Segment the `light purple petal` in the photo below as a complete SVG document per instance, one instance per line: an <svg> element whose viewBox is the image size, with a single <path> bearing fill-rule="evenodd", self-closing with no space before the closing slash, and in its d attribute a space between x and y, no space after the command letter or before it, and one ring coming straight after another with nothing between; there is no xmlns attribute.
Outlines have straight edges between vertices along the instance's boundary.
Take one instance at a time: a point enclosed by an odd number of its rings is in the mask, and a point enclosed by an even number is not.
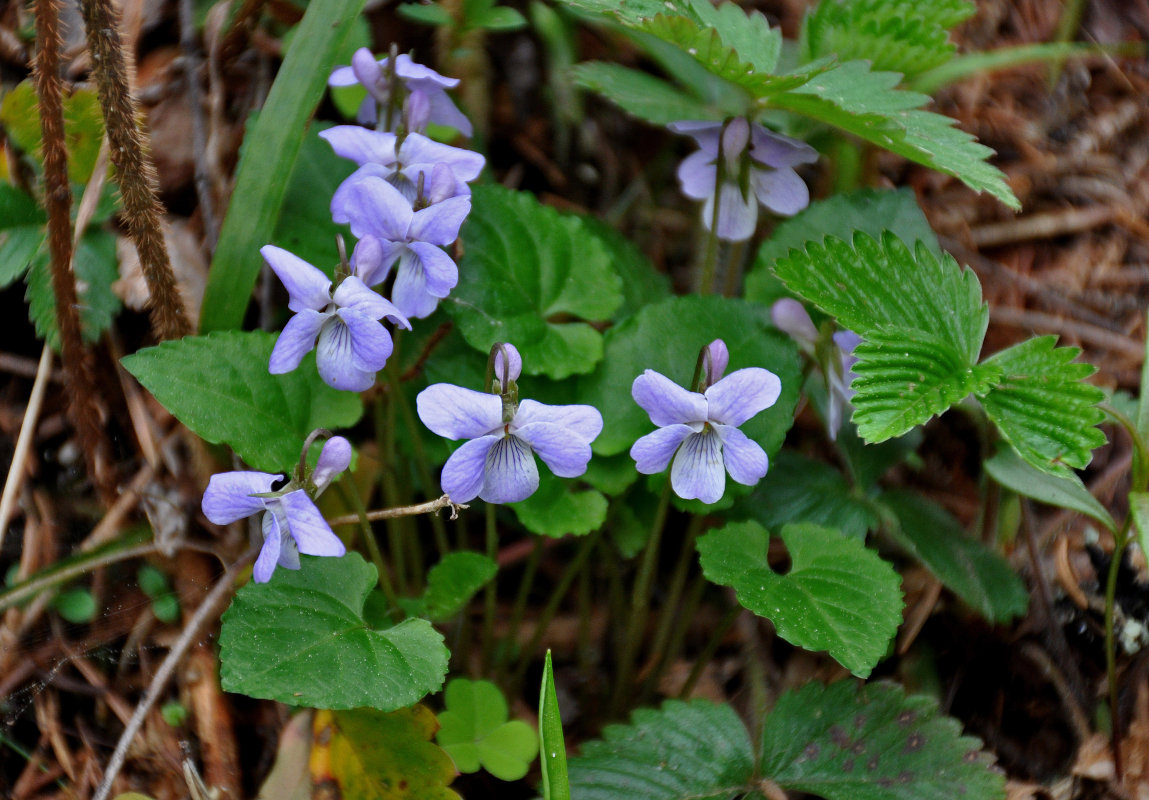
<svg viewBox="0 0 1149 800"><path fill-rule="evenodd" d="M847 356L853 359L846 367L852 367L853 363L856 363L857 358L852 355L854 350L862 342L862 337L853 331L849 330L842 330L834 333L832 336L833 341L842 352L843 356Z"/></svg>
<svg viewBox="0 0 1149 800"><path fill-rule="evenodd" d="M483 489L487 454L493 446L504 438L502 435L490 435L474 439L465 443L452 454L444 466L441 477L441 487L454 503L466 503L474 499Z"/></svg>
<svg viewBox="0 0 1149 800"><path fill-rule="evenodd" d="M341 436L333 436L324 443L311 478L320 493L327 488L337 475L347 469L350 464L352 453L352 448L348 440Z"/></svg>
<svg viewBox="0 0 1149 800"><path fill-rule="evenodd" d="M710 421L733 426L739 426L763 410L772 406L778 399L781 389L780 380L775 374L765 369L753 367L737 370L707 389L705 395L708 405L708 417Z"/></svg>
<svg viewBox="0 0 1149 800"><path fill-rule="evenodd" d="M602 414L592 406L580 404L558 405L548 405L526 398L519 405L515 418L512 423L512 431L519 430L528 425L543 423L560 426L568 430L570 435L578 437L589 444L599 435L603 426Z"/></svg>
<svg viewBox="0 0 1149 800"><path fill-rule="evenodd" d="M719 200L716 234L719 239L735 242L749 239L753 234L757 223L758 207L754 196L744 196L737 184L730 182L723 182L718 196ZM708 230L713 220L714 208L714 196L707 199L703 209L703 223Z"/></svg>
<svg viewBox="0 0 1149 800"><path fill-rule="evenodd" d="M387 166L396 163L396 134L373 131L358 125L340 125L320 132L319 136L330 144L337 155L351 160L361 165L371 163Z"/></svg>
<svg viewBox="0 0 1149 800"><path fill-rule="evenodd" d="M459 84L459 79L444 76L432 69L413 61L407 53L397 55L395 66L395 74L403 80L411 89L453 88ZM381 64L385 64L385 58Z"/></svg>
<svg viewBox="0 0 1149 800"><path fill-rule="evenodd" d="M279 559L282 543L282 531L274 513L268 511L262 521L262 527L264 539L259 555L253 567L253 580L258 583L267 583L273 574Z"/></svg>
<svg viewBox="0 0 1149 800"><path fill-rule="evenodd" d="M758 162L774 168L790 167L817 161L819 153L806 143L768 130L762 126L755 124L752 128L752 145L750 153L751 157Z"/></svg>
<svg viewBox="0 0 1149 800"><path fill-rule="evenodd" d="M382 102L385 97L380 96L386 88L383 69L388 59L377 61L368 48L360 48L353 54L351 68L355 78L369 93Z"/></svg>
<svg viewBox="0 0 1149 800"><path fill-rule="evenodd" d="M694 139L701 148L708 153L711 160L718 156L718 145L723 127L723 122L705 121L681 121L672 123L667 126L672 132L689 136Z"/></svg>
<svg viewBox="0 0 1149 800"><path fill-rule="evenodd" d="M500 348L496 350L493 369L495 378L501 382L513 382L518 380L521 374L522 360L520 353L514 345L503 342ZM504 359L504 352L507 357Z"/></svg>
<svg viewBox="0 0 1149 800"><path fill-rule="evenodd" d="M571 429L566 426L540 422L518 427L513 435L521 439L528 444L558 477L572 478L584 474L592 454L589 442L577 436L573 436Z"/></svg>
<svg viewBox="0 0 1149 800"><path fill-rule="evenodd" d="M317 369L323 381L333 388L346 391L364 391L374 384L375 372L365 371L356 366L351 331L341 317L335 316L322 329L318 338L316 359Z"/></svg>
<svg viewBox="0 0 1149 800"><path fill-rule="evenodd" d="M336 188L330 206L333 221L339 224L347 224L349 220L347 209L348 204L351 200L351 188L359 182L369 177L374 177L387 180L397 173L395 166L385 166L373 163L367 163L357 169Z"/></svg>
<svg viewBox="0 0 1149 800"><path fill-rule="evenodd" d="M379 238L371 235L366 235L357 242L352 252L350 263L352 274L362 279L364 275L370 276L383 268L383 260L384 252L382 242Z"/></svg>
<svg viewBox="0 0 1149 800"><path fill-rule="evenodd" d="M322 271L287 250L271 245L265 245L259 250L262 256L289 292L289 309L297 312L307 309L322 311L331 300L330 293L331 281Z"/></svg>
<svg viewBox="0 0 1149 800"><path fill-rule="evenodd" d="M307 493L301 489L284 495L280 500L288 520L289 532L296 543L300 553L315 556L339 557L345 554L346 548L332 530Z"/></svg>
<svg viewBox="0 0 1149 800"><path fill-rule="evenodd" d="M816 343L818 338L818 332L804 306L798 301L792 298L781 298L775 302L771 308L771 317L774 325L800 343L812 348Z"/></svg>
<svg viewBox="0 0 1149 800"><path fill-rule="evenodd" d="M430 103L430 121L443 125L455 128L465 137L471 137L474 132L470 121L445 92L438 92L428 92L427 96Z"/></svg>
<svg viewBox="0 0 1149 800"><path fill-rule="evenodd" d="M423 131L431 119L431 102L426 92L418 90L410 91L404 103L404 113L409 131L417 132Z"/></svg>
<svg viewBox="0 0 1149 800"><path fill-rule="evenodd" d="M651 433L639 438L630 449L630 456L636 461L636 470L643 474L653 474L664 471L678 447L687 436L691 435L695 432L690 426L682 424L673 424L657 429Z"/></svg>
<svg viewBox="0 0 1149 800"><path fill-rule="evenodd" d="M409 244L402 252L392 290L392 299L397 308L408 318L424 318L433 313L440 299L429 291L427 285L427 277L420 259L416 252ZM424 247L434 248L433 244Z"/></svg>
<svg viewBox="0 0 1149 800"><path fill-rule="evenodd" d="M707 401L701 394L684 389L658 372L648 369L634 380L632 387L632 396L636 403L648 413L653 423L660 427L676 423L699 424L707 420Z"/></svg>
<svg viewBox="0 0 1149 800"><path fill-rule="evenodd" d="M489 503L509 503L518 502L527 498L538 488L539 480L537 465L527 443L513 435L507 435L497 440L486 453L483 488L479 495L481 499Z"/></svg>
<svg viewBox="0 0 1149 800"><path fill-rule="evenodd" d="M420 392L416 399L417 412L424 425L439 436L452 440L477 438L494 433L502 428L502 399L497 395L477 391L439 382L430 386Z"/></svg>
<svg viewBox="0 0 1149 800"><path fill-rule="evenodd" d="M393 344L390 334L378 321L349 309L343 309L337 313L350 332L352 345L351 354L353 367L361 371L373 373L383 369L393 350Z"/></svg>
<svg viewBox="0 0 1149 800"><path fill-rule="evenodd" d="M759 202L775 213L788 216L795 214L809 205L809 190L803 180L792 169L784 168L775 170L751 169L750 176L752 189Z"/></svg>
<svg viewBox="0 0 1149 800"><path fill-rule="evenodd" d="M379 320L389 312L393 312L394 308L392 304L376 292L372 290L360 279L354 276L349 276L343 280L333 295L333 300L340 308L354 311L373 320Z"/></svg>
<svg viewBox="0 0 1149 800"><path fill-rule="evenodd" d="M406 248L406 244L402 242L392 242L376 239L380 244L382 253L378 267L370 271L357 272L356 274L366 286L375 286L386 280L392 268Z"/></svg>
<svg viewBox="0 0 1149 800"><path fill-rule="evenodd" d="M297 570L301 569L301 565L298 548L293 538L289 535L280 537L281 546L277 562L277 566L291 570Z"/></svg>
<svg viewBox="0 0 1149 800"><path fill-rule="evenodd" d="M418 268L422 272L426 293L437 298L446 297L458 282L458 267L447 253L435 245L423 242L410 242L407 249L418 261Z"/></svg>
<svg viewBox="0 0 1149 800"><path fill-rule="evenodd" d="M328 86L335 87L345 87L358 84L359 82L355 75L354 70L349 66L341 66L334 68L328 79Z"/></svg>
<svg viewBox="0 0 1149 800"><path fill-rule="evenodd" d="M686 437L676 454L671 469L671 485L676 494L685 499L698 499L705 503L716 503L723 495L725 487L725 476L721 448L721 441L713 430L708 430L703 433L697 433Z"/></svg>
<svg viewBox="0 0 1149 800"><path fill-rule="evenodd" d="M469 182L478 177L485 163L485 158L479 153L439 143L420 134L412 133L407 136L401 146L398 159L404 166L418 167L419 171L425 171L429 178L435 164L444 163L448 165L460 181Z"/></svg>
<svg viewBox="0 0 1149 800"><path fill-rule="evenodd" d="M266 507L266 498L251 497L254 494L270 492L272 484L281 476L257 471L233 471L213 475L203 496L201 507L206 517L216 525L225 525L253 514Z"/></svg>
<svg viewBox="0 0 1149 800"><path fill-rule="evenodd" d="M298 366L304 356L315 347L316 338L326 321L330 318L331 314L306 309L297 313L290 319L277 339L269 361L269 374L284 374L293 370Z"/></svg>
<svg viewBox="0 0 1149 800"><path fill-rule="evenodd" d="M462 195L469 197L469 189L466 184L458 181L451 169L445 164L440 163L433 167L430 178L426 180L425 194L432 205L441 203L447 199Z"/></svg>
<svg viewBox="0 0 1149 800"><path fill-rule="evenodd" d="M750 439L736 427L721 425L713 425L714 429L723 442L723 457L726 468L732 478L739 483L750 486L754 485L767 474L769 463L766 453L757 443Z"/></svg>
<svg viewBox="0 0 1149 800"><path fill-rule="evenodd" d="M713 196L716 186L717 167L714 162L714 155L701 150L695 152L688 156L682 161L677 170L677 175L683 194L692 199L699 200L705 200Z"/></svg>
<svg viewBox="0 0 1149 800"><path fill-rule="evenodd" d="M728 174L736 174L739 167L739 162L750 138L750 125L744 117L738 117L733 119L724 127L721 139L722 155L727 167Z"/></svg>
<svg viewBox="0 0 1149 800"><path fill-rule="evenodd" d="M358 237L371 235L387 241L407 241L408 232L414 213L409 202L398 189L382 178L369 176L338 190L339 210L351 227L352 233Z"/></svg>
<svg viewBox="0 0 1149 800"><path fill-rule="evenodd" d="M729 354L728 349L723 340L717 338L707 346L710 363L707 384L711 385L721 379L728 365L729 359Z"/></svg>
<svg viewBox="0 0 1149 800"><path fill-rule="evenodd" d="M426 242L444 246L453 242L458 236L460 227L471 209L471 198L467 196L458 196L434 204L415 212L407 231L407 240Z"/></svg>

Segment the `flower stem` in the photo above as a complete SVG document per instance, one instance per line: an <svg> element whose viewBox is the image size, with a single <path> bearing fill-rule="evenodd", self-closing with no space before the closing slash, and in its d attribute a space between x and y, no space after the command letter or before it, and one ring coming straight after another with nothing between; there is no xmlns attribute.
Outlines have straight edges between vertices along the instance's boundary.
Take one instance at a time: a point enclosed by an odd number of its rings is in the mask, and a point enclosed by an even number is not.
<svg viewBox="0 0 1149 800"><path fill-rule="evenodd" d="M523 618L528 598L533 585L544 550L544 539L540 536L535 536L534 546L525 566L511 615L508 633L508 640L498 654L495 660L496 677L506 664L511 651L514 640Z"/></svg>
<svg viewBox="0 0 1149 800"><path fill-rule="evenodd" d="M713 290L717 266L719 241L715 229L717 224L718 206L718 199L716 196L713 218L708 235L706 249L700 272L698 291L699 295L709 295Z"/></svg>
<svg viewBox="0 0 1149 800"><path fill-rule="evenodd" d="M732 244L727 255L724 288L724 295L728 297L736 297L741 285L747 241L740 241Z"/></svg>
<svg viewBox="0 0 1149 800"><path fill-rule="evenodd" d="M667 477L653 522L650 535L644 549L638 575L632 591L631 612L622 646L614 691L610 706L612 717L620 714L626 697L630 696L632 689L631 683L635 657L647 619L651 584L657 560L659 545L668 511L671 492L670 481Z"/></svg>
<svg viewBox="0 0 1149 800"><path fill-rule="evenodd" d="M1107 576L1106 585L1104 623L1105 621L1106 668L1111 725L1111 744L1115 773L1119 784L1123 778L1123 762L1119 705L1119 694L1116 667L1115 635L1116 591L1117 579L1125 548L1130 540L1128 533L1130 517L1116 537L1114 548Z"/></svg>
<svg viewBox="0 0 1149 800"><path fill-rule="evenodd" d="M383 455L380 472L380 483L386 505L397 506L402 504L398 501L399 493L392 465L395 459L394 427L392 423L393 402L385 404L383 395L377 395L374 406L374 421L376 432L376 441L383 441ZM388 541L391 559L395 574L395 585L400 595L407 595L406 561L404 552L402 530L399 518L387 518Z"/></svg>
<svg viewBox="0 0 1149 800"><path fill-rule="evenodd" d="M484 597L484 615L481 639L481 673L487 675L492 663L494 632L494 620L497 610L497 573L486 586ZM489 502L485 504L485 533L486 555L492 561L496 561L498 544L496 518L496 506Z"/></svg>
<svg viewBox="0 0 1149 800"><path fill-rule="evenodd" d="M344 502L355 509L354 521L358 523L370 558L378 573L378 582L392 609L398 610L399 606L388 568L382 556L364 504L353 479L346 474L334 485ZM332 520L329 524L336 525L341 520Z"/></svg>
<svg viewBox="0 0 1149 800"><path fill-rule="evenodd" d="M737 604L732 604L715 629L711 637L698 657L679 694L679 699L685 699L689 697L701 675L705 667L713 657L725 636L736 621L739 614L743 609Z"/></svg>
<svg viewBox="0 0 1149 800"><path fill-rule="evenodd" d="M651 682L660 677L665 659L666 648L676 621L680 625L689 624L689 619L682 614L681 604L682 596L690 566L693 562L694 544L704 522L704 517L696 516L691 519L669 586L667 596L662 608L658 625L646 665L642 672L647 674L643 694L652 688Z"/></svg>

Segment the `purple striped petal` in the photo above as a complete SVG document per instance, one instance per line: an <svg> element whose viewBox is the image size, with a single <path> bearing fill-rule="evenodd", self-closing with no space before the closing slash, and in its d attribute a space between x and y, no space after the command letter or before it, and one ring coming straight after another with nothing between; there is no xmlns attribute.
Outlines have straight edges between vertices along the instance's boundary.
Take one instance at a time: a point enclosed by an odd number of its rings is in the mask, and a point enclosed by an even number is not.
<svg viewBox="0 0 1149 800"><path fill-rule="evenodd" d="M636 470L643 474L654 474L662 471L666 468L675 452L686 437L696 433L690 426L683 424L674 424L656 429L651 433L639 438L630 449L630 456L636 461Z"/></svg>
<svg viewBox="0 0 1149 800"><path fill-rule="evenodd" d="M714 429L723 443L723 458L726 469L732 478L739 483L750 486L754 485L767 474L769 463L766 453L757 443L750 439L736 427L721 425L713 425Z"/></svg>
<svg viewBox="0 0 1149 800"><path fill-rule="evenodd" d="M474 439L465 443L452 454L444 466L441 478L442 489L454 503L466 503L474 499L483 490L487 454L495 444L504 438L500 435L490 435Z"/></svg>
<svg viewBox="0 0 1149 800"><path fill-rule="evenodd" d="M563 425L540 422L518 427L511 438L517 437L525 442L546 464L554 474L560 477L571 478L584 474L592 454L589 442L572 435L571 429Z"/></svg>
<svg viewBox="0 0 1149 800"><path fill-rule="evenodd" d="M497 395L480 392L449 384L441 383L431 385L419 393L416 399L417 412L424 425L437 435L453 440L472 439L489 435L498 431L501 435L502 421L502 399Z"/></svg>
<svg viewBox="0 0 1149 800"><path fill-rule="evenodd" d="M718 210L716 234L720 240L736 242L748 240L753 234L756 226L758 214L758 206L755 196L744 196L738 185L731 182L723 182L718 195ZM713 222L715 197L711 194L703 208L703 224L708 230Z"/></svg>
<svg viewBox="0 0 1149 800"><path fill-rule="evenodd" d="M259 250L262 256L289 292L289 308L293 311L297 312L307 309L321 311L327 306L331 299L330 293L331 281L322 271L288 251L272 245L266 245Z"/></svg>
<svg viewBox="0 0 1149 800"><path fill-rule="evenodd" d="M447 253L435 245L423 242L412 242L407 245L409 251L418 262L418 269L422 274L425 293L435 298L445 298L458 283L458 267Z"/></svg>
<svg viewBox="0 0 1149 800"><path fill-rule="evenodd" d="M647 369L633 381L632 388L632 396L636 403L648 413L653 423L660 427L677 423L693 424L698 429L707 418L707 400L699 393L686 390L656 371Z"/></svg>
<svg viewBox="0 0 1149 800"><path fill-rule="evenodd" d="M407 318L424 318L433 313L440 299L428 291L427 276L417 252L409 245L404 248L400 257L392 290L392 298L395 305ZM434 248L433 244L426 247Z"/></svg>
<svg viewBox="0 0 1149 800"><path fill-rule="evenodd" d="M393 350L393 344L390 334L378 321L350 309L343 309L336 313L350 331L352 365L358 370L373 373L383 369Z"/></svg>
<svg viewBox="0 0 1149 800"><path fill-rule="evenodd" d="M765 369L753 367L735 371L707 389L705 395L708 405L708 417L710 421L733 426L739 426L763 410L772 406L778 399L781 389L780 380L775 374Z"/></svg>
<svg viewBox="0 0 1149 800"><path fill-rule="evenodd" d="M299 364L304 356L315 347L316 338L326 321L330 318L332 314L306 309L295 314L288 322L278 337L269 361L269 374L283 374L294 370Z"/></svg>
<svg viewBox="0 0 1149 800"><path fill-rule="evenodd" d="M671 485L676 494L685 499L698 499L705 503L716 503L723 495L725 488L725 471L723 465L721 440L712 429L701 433L696 433L686 437L676 454L671 470Z"/></svg>
<svg viewBox="0 0 1149 800"><path fill-rule="evenodd" d="M374 371L366 371L356 366L351 332L342 318L335 316L324 326L319 335L316 352L317 369L323 381L333 388L346 391L365 391L374 384L375 375Z"/></svg>
<svg viewBox="0 0 1149 800"><path fill-rule="evenodd" d="M538 469L528 444L514 435L506 435L498 439L486 453L483 489L479 494L480 498L489 503L513 503L526 499L538 488L539 480Z"/></svg>
<svg viewBox="0 0 1149 800"><path fill-rule="evenodd" d="M281 476L257 471L233 471L213 475L203 496L201 507L206 517L214 524L225 525L256 513L266 507L267 498L254 497L250 495L270 492L272 485Z"/></svg>

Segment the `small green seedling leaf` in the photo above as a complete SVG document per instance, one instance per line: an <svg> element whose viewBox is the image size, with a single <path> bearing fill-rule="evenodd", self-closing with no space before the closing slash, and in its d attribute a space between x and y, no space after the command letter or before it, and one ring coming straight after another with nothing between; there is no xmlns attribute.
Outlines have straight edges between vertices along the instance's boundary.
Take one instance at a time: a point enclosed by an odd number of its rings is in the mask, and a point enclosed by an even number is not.
<svg viewBox="0 0 1149 800"><path fill-rule="evenodd" d="M958 721L938 714L936 701L924 696L906 696L900 687L883 683L859 685L852 681L841 681L827 687L814 683L783 695L765 721L761 740L760 775L789 791L813 794L831 800L931 800L962 797L971 800L1005 800L1004 775L992 767L993 758L976 738L962 736Z"/></svg>
<svg viewBox="0 0 1149 800"><path fill-rule="evenodd" d="M91 592L85 588L76 588L60 592L53 600L53 605L61 616L70 623L79 624L91 622L95 617L99 610Z"/></svg>
<svg viewBox="0 0 1149 800"><path fill-rule="evenodd" d="M297 369L284 375L270 375L266 369L276 336L265 332L229 331L165 342L123 358L121 363L177 418L208 442L229 444L252 468L272 472L285 470L297 462L305 438L316 428L338 429L355 424L363 412L358 394L338 391L325 385L315 369L313 354L308 354Z"/></svg>
<svg viewBox="0 0 1149 800"><path fill-rule="evenodd" d="M817 525L803 523L783 526L780 535L791 557L791 569L783 576L774 571L767 562L769 532L756 522L731 523L698 539L697 546L703 571L710 581L735 588L739 603L756 614L771 619L781 637L794 644L815 651L824 650L857 676L866 677L885 654L901 620L902 601L899 576L892 566L857 539Z"/></svg>
<svg viewBox="0 0 1149 800"><path fill-rule="evenodd" d="M899 524L888 529L887 533L902 547L918 559L948 588L989 621L1002 623L1021 615L1027 610L1029 594L1024 584L1005 558L966 534L959 523L942 508L911 492L891 491L881 496L880 502L893 512Z"/></svg>
<svg viewBox="0 0 1149 800"><path fill-rule="evenodd" d="M440 727L435 740L451 756L460 773L473 773L482 768L497 778L506 781L515 781L525 776L538 750L535 731L527 724L519 720L508 721L508 704L497 686L487 681L458 678L448 682L444 695L446 709L438 717Z"/></svg>
<svg viewBox="0 0 1149 800"><path fill-rule="evenodd" d="M422 596L415 599L401 599L400 604L408 615L424 617L434 622L441 622L449 619L459 612L479 590L483 588L496 574L497 564L482 554L466 551L447 553L428 573L427 586Z"/></svg>
<svg viewBox="0 0 1149 800"><path fill-rule="evenodd" d="M180 727L185 724L189 715L187 707L178 702L170 702L163 705L160 710L162 717L167 724L172 727Z"/></svg>
<svg viewBox="0 0 1149 800"><path fill-rule="evenodd" d="M1078 512L1091 518L1116 534L1116 524L1109 512L1086 488L1079 477L1075 473L1053 474L1036 468L1021 458L1013 448L1005 446L999 448L995 455L984 462L984 467L991 477L1003 486L1019 494L1044 503Z"/></svg>
<svg viewBox="0 0 1149 800"><path fill-rule="evenodd" d="M164 574L159 570L149 564L142 565L137 574L137 581L141 589L152 601L152 610L157 619L166 623L171 623L179 619L180 607L177 597L172 591Z"/></svg>
<svg viewBox="0 0 1149 800"><path fill-rule="evenodd" d="M554 681L551 653L549 649L546 654L543 677L540 689L539 716L539 746L542 780L541 780L543 800L571 800L571 793L566 750L560 713ZM579 794L581 800L585 795Z"/></svg>
<svg viewBox="0 0 1149 800"><path fill-rule="evenodd" d="M466 249L459 268L460 281L445 306L470 345L486 354L495 342L514 341L522 354L524 373L557 379L590 372L603 356L602 336L589 322L608 320L622 302L621 281L612 269L610 249L579 218L543 205L529 193L512 191L496 186L479 186L473 192L474 207L460 233Z"/></svg>
<svg viewBox="0 0 1149 800"><path fill-rule="evenodd" d="M369 707L387 711L411 705L441 686L446 673L448 652L441 636L425 619L410 619L385 630L370 629L363 616L365 599L377 580L376 568L353 551L342 558L301 556L301 570L278 569L267 584L248 583L238 591L230 608L223 615L220 637L221 683L225 690L301 706L335 709Z"/></svg>
<svg viewBox="0 0 1149 800"><path fill-rule="evenodd" d="M731 707L704 700L685 702L671 700L658 709L636 709L630 725L611 725L604 728L602 740L584 743L579 757L570 760L570 777L573 796L581 800L686 800L692 798L711 800L732 800L737 797L755 796L754 757L746 728Z"/></svg>

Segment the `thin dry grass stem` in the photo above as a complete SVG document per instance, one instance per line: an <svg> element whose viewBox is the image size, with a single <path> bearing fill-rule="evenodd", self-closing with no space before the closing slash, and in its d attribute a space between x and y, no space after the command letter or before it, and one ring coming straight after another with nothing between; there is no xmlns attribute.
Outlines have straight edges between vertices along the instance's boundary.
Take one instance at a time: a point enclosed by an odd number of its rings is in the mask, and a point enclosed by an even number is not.
<svg viewBox="0 0 1149 800"><path fill-rule="evenodd" d="M39 46L36 62L36 81L39 100L43 147L45 192L51 277L55 300L63 366L68 382L69 414L87 463L88 472L105 502L110 502L113 492L108 455L109 449L96 404L97 393L93 367L82 342L76 289L71 267L73 253L71 220L71 190L68 182L61 81L59 74L59 54L61 43L58 0L38 0L36 4L36 29Z"/></svg>
<svg viewBox="0 0 1149 800"><path fill-rule="evenodd" d="M83 0L81 6L91 58L110 146L110 153L120 189L128 232L136 248L151 297L151 317L155 334L162 340L177 338L192 333L192 325L186 314L169 260L161 227L162 208L157 196L157 182L153 165L146 157L147 137L138 124L135 101L130 94L124 55L115 14L109 0Z"/></svg>
<svg viewBox="0 0 1149 800"><path fill-rule="evenodd" d="M43 348L35 379L18 436L9 469L0 500L0 550L2 550L4 537L14 510L17 496L22 485L25 471L25 463L32 444L49 378L52 370L52 350L46 343Z"/></svg>

